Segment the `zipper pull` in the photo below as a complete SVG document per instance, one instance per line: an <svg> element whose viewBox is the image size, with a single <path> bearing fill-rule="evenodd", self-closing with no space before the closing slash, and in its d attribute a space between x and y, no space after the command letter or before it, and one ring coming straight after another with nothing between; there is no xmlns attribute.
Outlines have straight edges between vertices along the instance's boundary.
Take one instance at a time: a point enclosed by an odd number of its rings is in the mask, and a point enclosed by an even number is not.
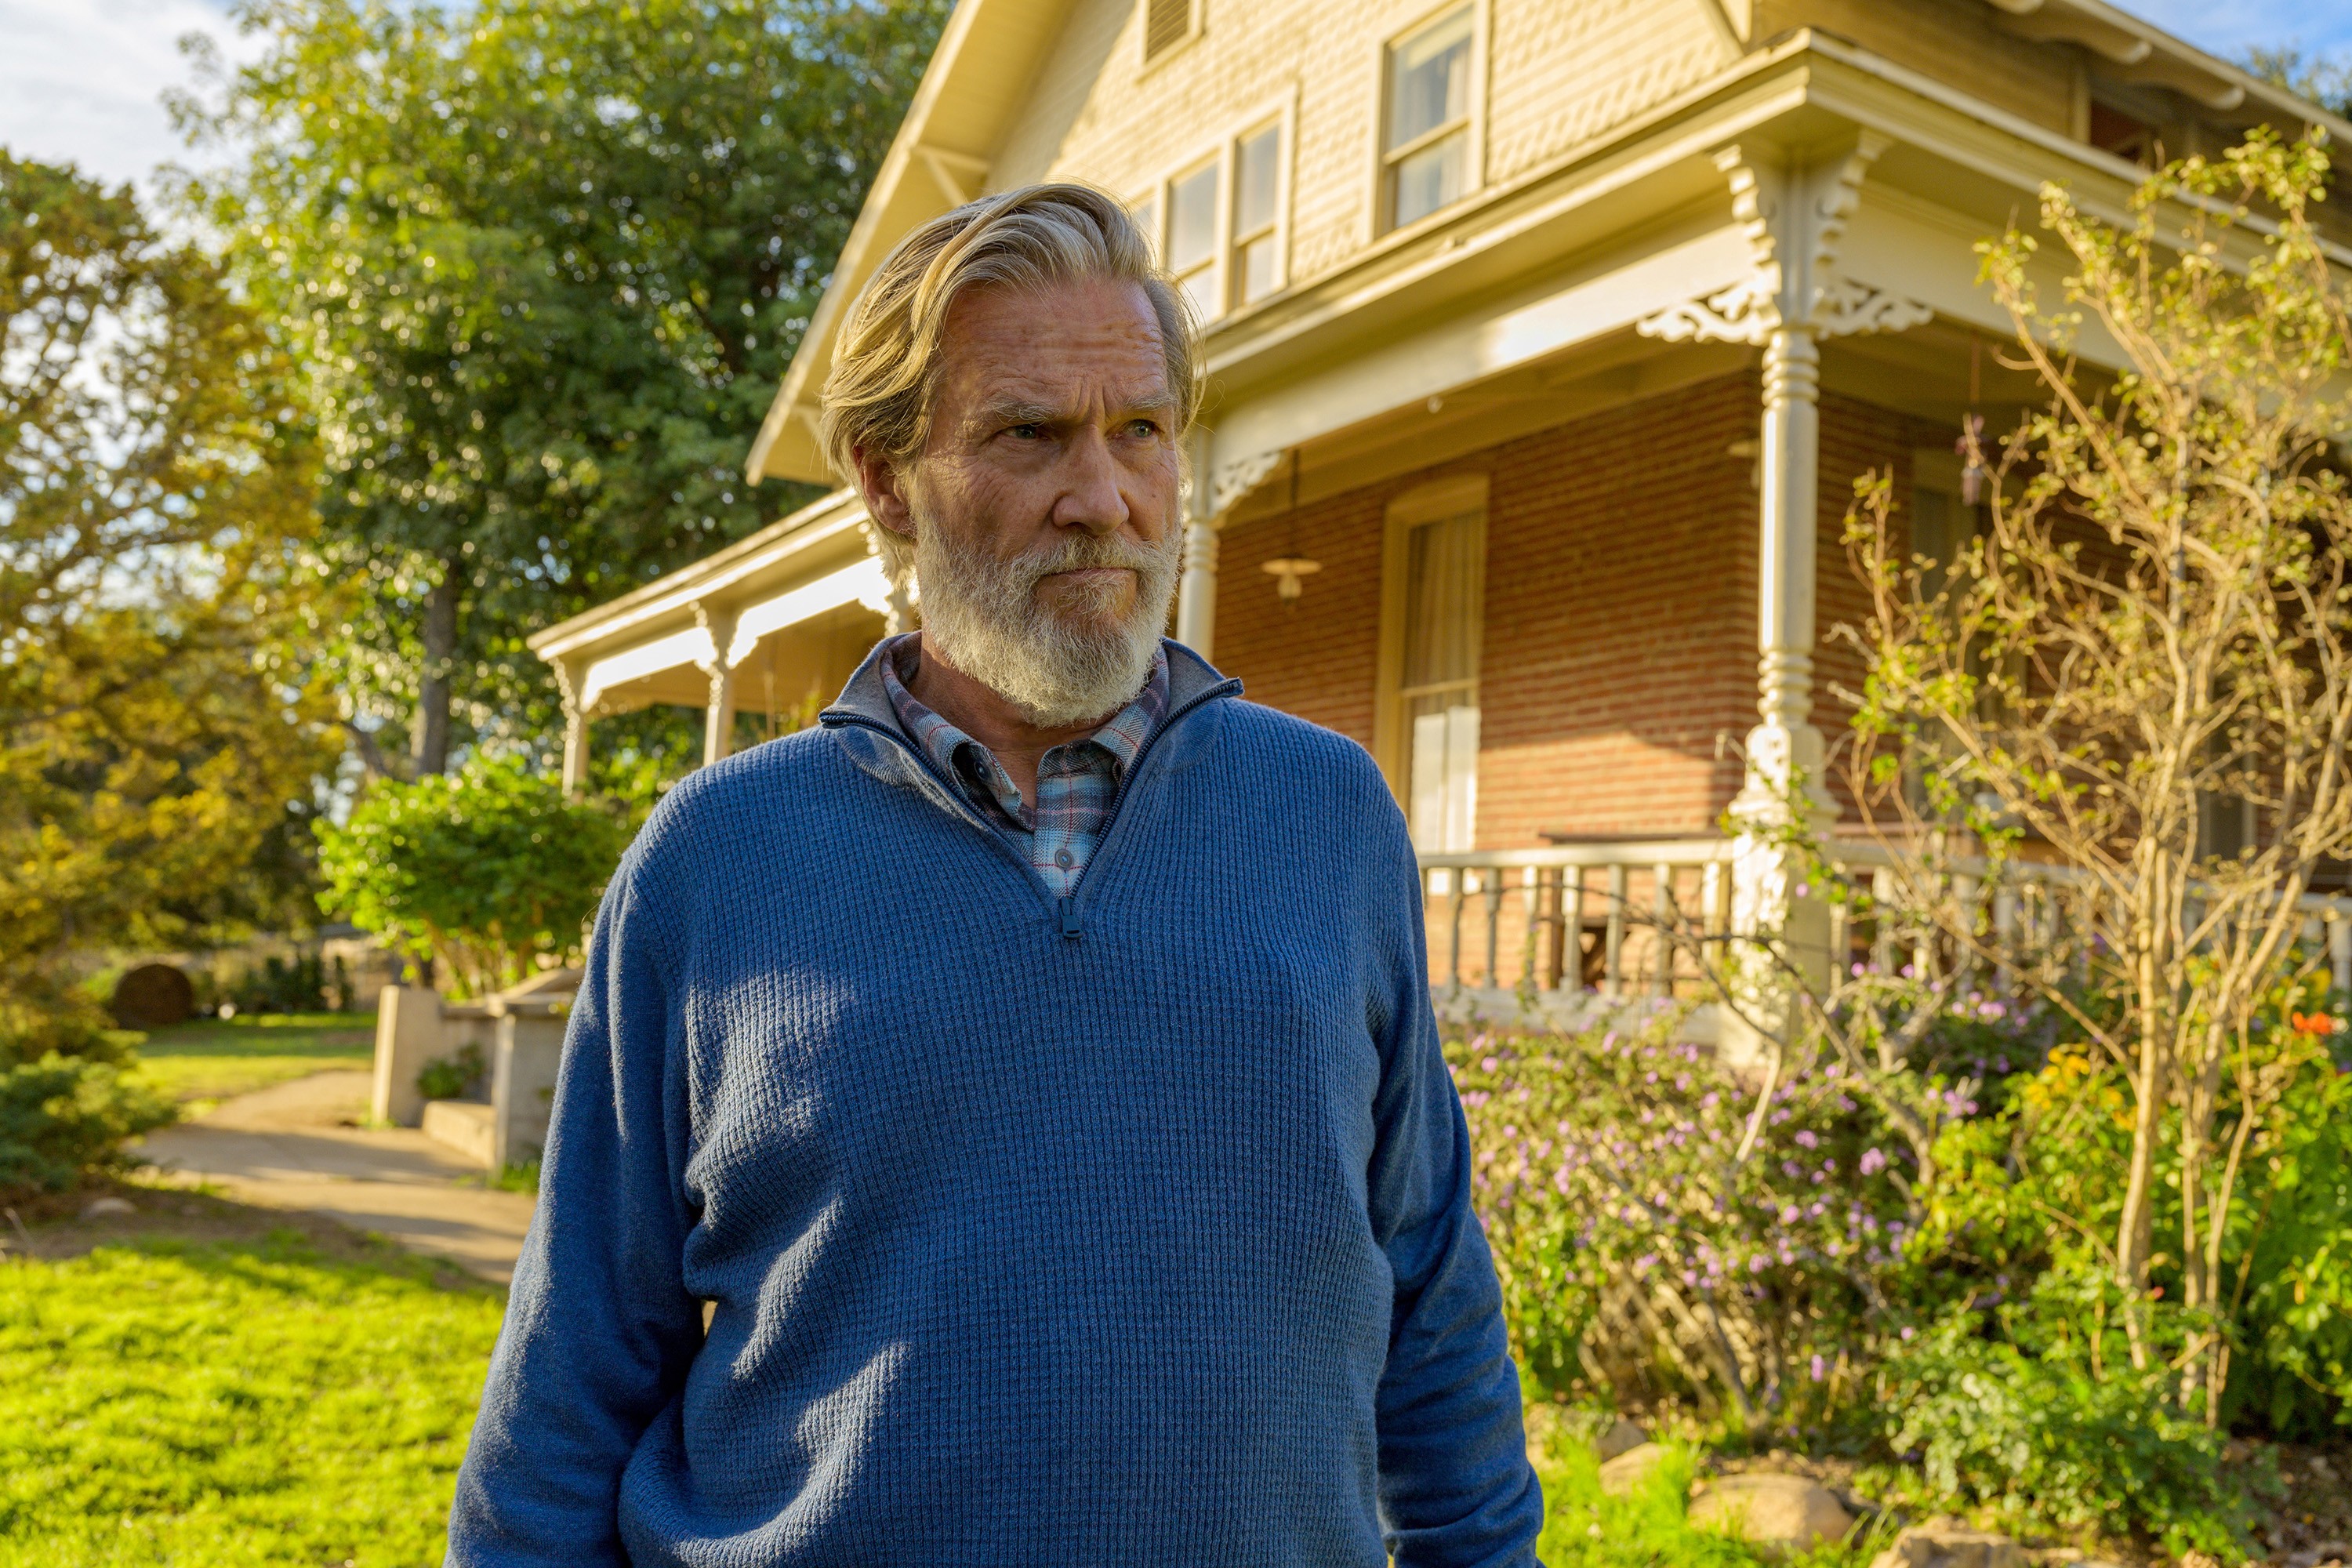
<svg viewBox="0 0 2352 1568"><path fill-rule="evenodd" d="M1065 895L1057 898L1057 915L1060 933L1066 940L1076 941L1080 939L1083 930L1077 909L1072 897Z"/></svg>

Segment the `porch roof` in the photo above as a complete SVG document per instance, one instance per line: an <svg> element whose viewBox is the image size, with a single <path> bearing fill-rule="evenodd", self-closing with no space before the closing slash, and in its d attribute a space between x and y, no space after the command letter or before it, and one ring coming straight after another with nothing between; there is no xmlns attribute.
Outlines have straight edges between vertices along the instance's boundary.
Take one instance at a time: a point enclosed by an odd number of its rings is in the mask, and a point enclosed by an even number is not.
<svg viewBox="0 0 2352 1568"><path fill-rule="evenodd" d="M616 710L655 700L702 704L705 670L740 666L764 639L852 616L886 615L889 584L863 535L864 510L853 490L835 492L717 552L602 605L547 628L528 639L528 647L556 668L579 709Z"/></svg>

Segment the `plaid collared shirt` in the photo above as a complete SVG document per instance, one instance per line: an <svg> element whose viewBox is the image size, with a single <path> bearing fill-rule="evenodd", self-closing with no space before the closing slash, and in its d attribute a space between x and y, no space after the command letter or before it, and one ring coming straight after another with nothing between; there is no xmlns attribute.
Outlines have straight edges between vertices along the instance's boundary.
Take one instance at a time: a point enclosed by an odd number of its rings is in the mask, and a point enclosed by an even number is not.
<svg viewBox="0 0 2352 1568"><path fill-rule="evenodd" d="M879 665L883 682L903 730L940 772L958 783L977 808L1012 838L1056 897L1071 893L1100 843L1119 784L1167 709L1169 679L1165 649L1157 650L1146 682L1135 699L1093 735L1050 748L1040 760L1036 802L1031 804L989 750L913 697L907 685L919 660L919 633L905 633L894 640Z"/></svg>

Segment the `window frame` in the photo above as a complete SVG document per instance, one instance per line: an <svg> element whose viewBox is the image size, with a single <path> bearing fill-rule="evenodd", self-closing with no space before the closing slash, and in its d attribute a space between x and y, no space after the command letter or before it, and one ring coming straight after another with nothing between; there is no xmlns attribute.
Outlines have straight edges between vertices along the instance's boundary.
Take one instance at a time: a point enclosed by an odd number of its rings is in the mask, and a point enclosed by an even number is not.
<svg viewBox="0 0 2352 1568"><path fill-rule="evenodd" d="M1240 127L1204 143L1195 143L1126 202L1130 213L1140 216L1148 208L1153 217L1148 236L1157 263L1172 272L1169 243L1174 219L1173 190L1180 182L1213 164L1218 174L1213 231L1205 269L1212 275L1208 290L1215 307L1198 322L1205 328L1277 295L1289 285L1296 140L1295 92L1260 105L1234 122ZM1277 132L1276 211L1271 228L1249 231L1254 236L1271 234L1275 247L1275 281L1266 294L1246 304L1240 300L1237 232L1239 148L1245 140L1270 128ZM1204 268L1196 265L1186 277Z"/></svg>
<svg viewBox="0 0 2352 1568"><path fill-rule="evenodd" d="M1289 285L1292 198L1296 153L1295 98L1288 96L1242 121L1242 129L1226 137L1223 143L1229 172L1224 202L1225 234L1223 237L1222 318L1251 309L1282 292ZM1274 214L1268 225L1244 235L1239 226L1241 148L1245 142L1270 129L1276 134ZM1262 237L1272 240L1274 277L1265 292L1255 300L1243 300L1242 250L1247 239Z"/></svg>
<svg viewBox="0 0 2352 1568"><path fill-rule="evenodd" d="M1410 812L1409 731L1402 679L1410 584L1406 582L1412 531L1417 526L1475 511L1481 515L1483 572L1491 576L1491 475L1483 469L1452 474L1410 488L1390 500L1385 509L1374 714L1374 756L1398 803ZM1483 670L1486 616L1482 610L1475 637Z"/></svg>
<svg viewBox="0 0 2352 1568"><path fill-rule="evenodd" d="M1490 0L1449 0L1421 12L1412 22L1378 40L1372 48L1375 102L1370 171L1374 239L1444 222L1486 188L1486 151ZM1466 8L1471 18L1468 100L1460 121L1450 121L1393 148L1389 147L1391 106L1391 67L1398 47ZM1394 208L1392 172L1399 163L1459 132L1465 138L1465 186L1456 199L1406 223L1397 222Z"/></svg>

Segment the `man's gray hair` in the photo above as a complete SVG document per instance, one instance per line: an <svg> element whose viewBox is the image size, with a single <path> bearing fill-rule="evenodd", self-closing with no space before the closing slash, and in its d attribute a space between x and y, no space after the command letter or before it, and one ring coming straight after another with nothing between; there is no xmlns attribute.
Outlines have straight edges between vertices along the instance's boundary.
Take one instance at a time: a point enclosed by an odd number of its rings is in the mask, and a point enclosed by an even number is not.
<svg viewBox="0 0 2352 1568"><path fill-rule="evenodd" d="M1133 282L1144 289L1159 322L1173 408L1172 428L1181 436L1189 427L1200 403L1192 321L1181 291L1153 258L1149 243L1122 203L1105 192L1076 183L1050 183L1022 187L973 201L929 221L900 242L877 270L851 310L836 342L835 363L823 388L819 434L828 459L841 479L855 479L856 450L901 465L924 447L940 366L941 335L950 307L965 289L989 285L1036 289L1058 283L1099 279Z"/></svg>

